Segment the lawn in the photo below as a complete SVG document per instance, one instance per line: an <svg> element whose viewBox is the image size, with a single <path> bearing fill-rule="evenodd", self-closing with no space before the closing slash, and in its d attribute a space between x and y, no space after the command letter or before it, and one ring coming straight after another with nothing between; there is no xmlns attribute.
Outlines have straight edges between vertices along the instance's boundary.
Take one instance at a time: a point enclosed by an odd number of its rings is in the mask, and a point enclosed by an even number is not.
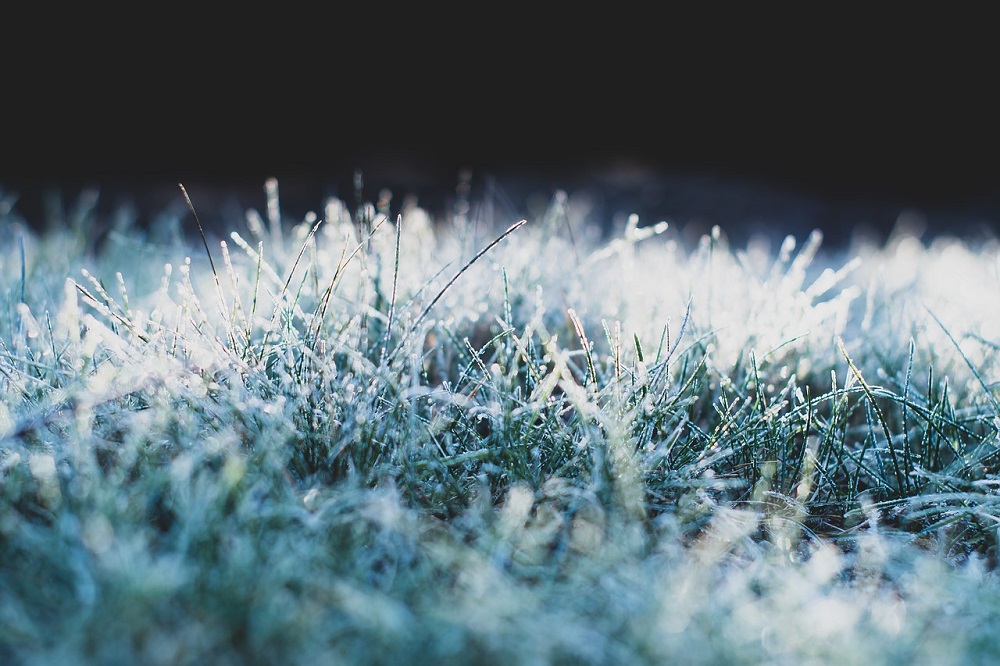
<svg viewBox="0 0 1000 666"><path fill-rule="evenodd" d="M720 228L691 243L668 221L637 219L601 235L576 223L561 192L531 219L508 219L489 206L437 218L413 203L321 201L316 214L287 220L273 187L266 207L224 233L200 217L199 202L142 226L124 211L95 235L87 198L71 204L49 230L26 224L0 189L0 660L14 664L758 664L989 664L1000 651L1000 583L997 579L1000 466L1000 244L941 236L927 241L901 230L886 241L825 250L821 234L731 246Z"/></svg>

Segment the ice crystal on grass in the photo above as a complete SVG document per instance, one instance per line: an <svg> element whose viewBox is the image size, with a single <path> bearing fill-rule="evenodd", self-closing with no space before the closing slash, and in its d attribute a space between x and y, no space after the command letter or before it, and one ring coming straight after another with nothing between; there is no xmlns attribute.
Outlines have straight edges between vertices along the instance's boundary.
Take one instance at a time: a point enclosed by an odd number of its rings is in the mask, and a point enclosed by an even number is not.
<svg viewBox="0 0 1000 666"><path fill-rule="evenodd" d="M576 227L561 194L526 222L481 218L470 205L439 221L408 201L394 214L390 195L355 209L336 199L299 221L283 218L276 181L267 182L267 211L248 211L246 228L212 239L196 224L190 241L134 228L123 214L104 244L86 237L91 198L64 212L67 225L37 236L0 205L0 241L25 250L0 255L0 659L21 663L300 663L332 659L357 663L899 663L975 663L999 647L989 628L1000 608L997 580L997 396L996 245L896 236L885 247L859 246L846 256L824 254L820 235L732 248L719 228L691 247L667 222L644 226L633 216L619 235L603 239ZM194 202L177 224L194 224Z"/></svg>

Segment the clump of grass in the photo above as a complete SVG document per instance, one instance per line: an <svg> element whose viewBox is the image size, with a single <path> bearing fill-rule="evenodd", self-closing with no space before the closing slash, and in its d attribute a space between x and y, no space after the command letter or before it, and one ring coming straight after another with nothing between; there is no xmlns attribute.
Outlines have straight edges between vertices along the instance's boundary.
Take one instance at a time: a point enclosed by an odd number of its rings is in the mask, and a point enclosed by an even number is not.
<svg viewBox="0 0 1000 666"><path fill-rule="evenodd" d="M983 660L999 646L989 627L998 613L997 556L997 320L991 298L998 247L898 237L882 248L856 247L846 256L823 255L820 235L732 249L719 229L689 248L666 222L642 228L635 217L610 241L570 231L562 195L536 220L434 220L412 205L392 217L387 203L328 201L322 217L282 218L276 182L268 182L266 218L250 210L245 229L210 240L194 202L167 225L195 227L197 237L155 241L121 218L101 247L89 242L82 222L36 235L0 205L0 237L24 251L0 254L0 656L15 663L300 663L334 659L357 663L711 663L870 662L965 663Z"/></svg>

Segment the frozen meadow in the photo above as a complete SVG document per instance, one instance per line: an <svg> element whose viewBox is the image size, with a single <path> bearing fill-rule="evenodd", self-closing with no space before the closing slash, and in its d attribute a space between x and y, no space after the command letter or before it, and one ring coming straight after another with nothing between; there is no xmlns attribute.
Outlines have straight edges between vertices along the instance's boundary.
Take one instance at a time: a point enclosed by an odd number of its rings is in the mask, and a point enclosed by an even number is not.
<svg viewBox="0 0 1000 666"><path fill-rule="evenodd" d="M719 227L692 243L668 222L631 219L605 236L577 225L561 192L524 221L464 212L438 220L417 206L375 201L356 208L333 198L304 220L282 217L276 183L268 183L268 205L222 235L203 231L198 206L143 229L122 213L98 242L82 199L51 230L35 231L16 215L16 205L0 205L0 623L0 662L21 664L452 663L544 664L701 663L971 664L989 662L1000 648L998 558L1000 435L1000 243L941 236L927 241L901 227L886 241L825 250L821 233L732 247Z"/></svg>

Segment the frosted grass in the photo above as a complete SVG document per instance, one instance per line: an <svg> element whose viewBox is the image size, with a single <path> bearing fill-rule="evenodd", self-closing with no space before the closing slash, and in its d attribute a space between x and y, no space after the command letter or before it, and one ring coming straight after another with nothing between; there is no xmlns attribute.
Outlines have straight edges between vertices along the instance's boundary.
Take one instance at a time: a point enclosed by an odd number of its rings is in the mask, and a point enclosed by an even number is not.
<svg viewBox="0 0 1000 666"><path fill-rule="evenodd" d="M193 241L194 217L162 218L160 229L139 230L123 214L101 243L90 234L92 199L77 201L58 230L33 234L10 207L0 207L0 238L9 249L0 259L0 658L15 663L608 663L981 663L997 651L997 438L998 246L946 238L926 243L901 231L884 246L858 245L842 253L825 253L820 235L733 248L718 229L690 248L667 222L643 227L635 218L605 241L572 227L565 196L522 226L475 210L438 221L412 203L391 216L384 200L353 210L336 199L302 221L282 218L276 183L268 183L268 206L227 235Z"/></svg>

